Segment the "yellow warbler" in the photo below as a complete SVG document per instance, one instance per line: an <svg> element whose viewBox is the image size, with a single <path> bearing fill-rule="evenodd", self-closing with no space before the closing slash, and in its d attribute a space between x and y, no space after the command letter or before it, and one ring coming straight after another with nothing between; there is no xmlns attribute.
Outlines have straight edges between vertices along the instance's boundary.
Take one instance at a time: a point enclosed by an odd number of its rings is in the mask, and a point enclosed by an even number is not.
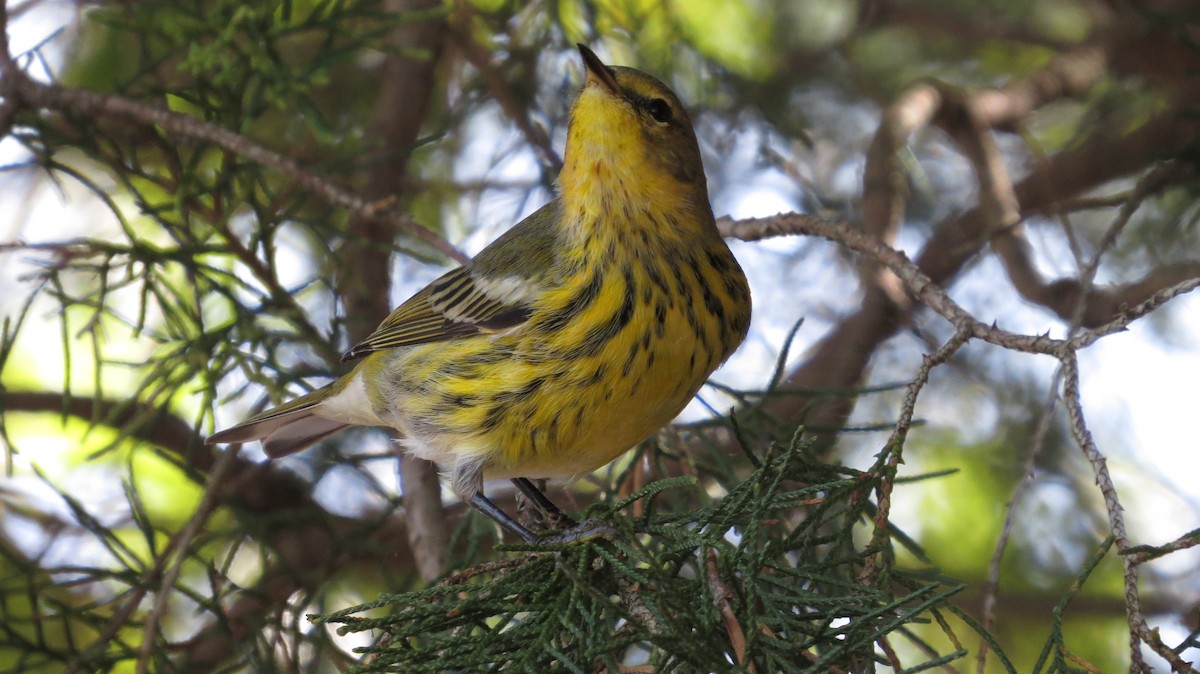
<svg viewBox="0 0 1200 674"><path fill-rule="evenodd" d="M484 478L509 478L546 510L554 507L526 479L577 476L606 464L677 415L713 371L743 341L750 319L750 294L744 274L717 231L709 202L701 157L689 117L673 92L658 79L630 68L607 66L580 44L588 80L573 105L557 197L497 239L466 264L442 276L398 307L372 334L343 357L363 360L340 380L207 438L208 444L261 439L269 457L293 454L350 425L387 426L402 432L405 451L436 462L448 473L455 493L529 542L537 538L488 500L482 492Z"/></svg>

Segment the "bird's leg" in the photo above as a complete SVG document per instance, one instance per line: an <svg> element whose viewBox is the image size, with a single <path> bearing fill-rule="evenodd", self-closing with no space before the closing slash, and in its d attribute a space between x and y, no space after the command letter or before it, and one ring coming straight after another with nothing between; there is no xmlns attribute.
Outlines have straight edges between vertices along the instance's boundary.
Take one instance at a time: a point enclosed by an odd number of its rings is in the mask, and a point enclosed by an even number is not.
<svg viewBox="0 0 1200 674"><path fill-rule="evenodd" d="M517 535L526 543L535 543L539 537L515 520L484 495L483 490L483 461L468 459L457 462L451 471L451 485L456 494L469 504L505 529Z"/></svg>
<svg viewBox="0 0 1200 674"><path fill-rule="evenodd" d="M512 478L512 482L542 513L552 526L561 532L551 535L542 534L536 542L543 545L567 545L597 539L616 539L620 534L613 527L603 520L595 518L579 523L561 511L539 488L526 478Z"/></svg>
<svg viewBox="0 0 1200 674"><path fill-rule="evenodd" d="M525 542L531 544L539 542L543 537L537 535L511 517L483 494L483 475L482 462L467 460L456 464L451 472L452 487L462 499L505 529L515 534ZM554 528L569 529L577 527L575 521L565 514L531 482L525 478L515 478L511 481L521 493L525 495L545 517ZM564 543L574 539L564 539Z"/></svg>
<svg viewBox="0 0 1200 674"><path fill-rule="evenodd" d="M557 507L539 488L526 478L511 478L512 483L528 500L534 504L553 528L563 529L575 526L576 522Z"/></svg>
<svg viewBox="0 0 1200 674"><path fill-rule="evenodd" d="M485 497L481 491L477 491L467 499L469 504L501 526L520 537L525 543L532 544L539 540L538 536L512 518L489 499Z"/></svg>
<svg viewBox="0 0 1200 674"><path fill-rule="evenodd" d="M513 519L480 492L476 492L467 499L468 503L501 526L520 537L526 544L559 545L568 545L590 540L601 539L616 539L620 534L607 523L599 519L591 519L579 524L563 513L542 493L539 506L542 500L557 513L557 517L567 524L559 526L565 530L553 535L537 535ZM534 485L525 480L527 487L540 494ZM547 517L555 517L548 512Z"/></svg>

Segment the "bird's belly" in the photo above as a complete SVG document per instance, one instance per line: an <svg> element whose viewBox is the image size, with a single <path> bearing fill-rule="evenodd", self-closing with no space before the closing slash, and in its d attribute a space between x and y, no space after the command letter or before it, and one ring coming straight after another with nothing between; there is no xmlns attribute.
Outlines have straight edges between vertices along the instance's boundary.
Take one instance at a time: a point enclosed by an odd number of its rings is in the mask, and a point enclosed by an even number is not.
<svg viewBox="0 0 1200 674"><path fill-rule="evenodd" d="M411 452L450 467L462 460L481 460L486 478L576 476L603 466L677 416L724 354L715 352L683 315L667 317L664 329L638 315L592 355L567 357L553 352L527 335L473 338L395 351L386 367L391 395L371 395L379 419L408 435L407 445Z"/></svg>
<svg viewBox="0 0 1200 674"><path fill-rule="evenodd" d="M534 406L545 414L534 414L529 424L516 426L512 435L497 450L497 454L485 467L486 477L569 477L589 472L608 463L669 422L684 408L708 373L694 370L691 355L673 346L670 351L660 348L654 351L654 363L636 367L626 376L607 381L582 385L568 378L560 386L546 385L541 403Z"/></svg>

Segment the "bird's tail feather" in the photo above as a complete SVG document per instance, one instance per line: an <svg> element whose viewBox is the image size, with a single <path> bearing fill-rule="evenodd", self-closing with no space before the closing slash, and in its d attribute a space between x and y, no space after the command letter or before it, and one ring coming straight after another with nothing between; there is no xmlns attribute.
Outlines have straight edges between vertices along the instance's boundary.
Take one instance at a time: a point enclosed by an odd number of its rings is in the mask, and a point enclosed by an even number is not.
<svg viewBox="0 0 1200 674"><path fill-rule="evenodd" d="M205 440L205 444L240 443L262 439L264 451L273 458L301 451L349 425L343 422L316 415L316 409L327 395L323 388L253 417L237 425L213 434Z"/></svg>
<svg viewBox="0 0 1200 674"><path fill-rule="evenodd" d="M270 433L263 441L263 448L268 457L275 458L301 451L348 426L344 423L311 414L288 422Z"/></svg>

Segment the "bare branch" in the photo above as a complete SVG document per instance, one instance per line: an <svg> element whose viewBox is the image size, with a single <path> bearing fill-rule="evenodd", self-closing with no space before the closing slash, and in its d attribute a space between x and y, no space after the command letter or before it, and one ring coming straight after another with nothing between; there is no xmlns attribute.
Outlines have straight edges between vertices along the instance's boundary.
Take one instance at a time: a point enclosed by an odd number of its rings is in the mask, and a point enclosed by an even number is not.
<svg viewBox="0 0 1200 674"><path fill-rule="evenodd" d="M96 419L105 425L119 430L127 436L147 442L166 449L188 461L188 467L204 473L212 468L212 457L208 451L199 451L203 447L200 437L190 423L164 409L134 401L100 400L83 396L67 396L59 392L36 392L12 390L0 390L0 413L19 412L37 412L68 415L84 420Z"/></svg>
<svg viewBox="0 0 1200 674"><path fill-rule="evenodd" d="M1191 548L1200 545L1200 529L1195 529L1162 546L1136 546L1129 549L1126 555L1133 564L1141 564L1170 554L1178 551Z"/></svg>
<svg viewBox="0 0 1200 674"><path fill-rule="evenodd" d="M807 233L825 237L874 258L900 276L908 290L962 330L975 321L951 303L943 291L930 288L951 285L963 268L991 238L993 219L981 205L938 224L914 263L873 237L864 237L859 227L851 224L832 224L810 216L794 214L736 222L724 219L719 223L727 235L749 240L792 233ZM1171 109L1150 120L1132 132L1117 134L1101 128L1087 140L1040 163L1013 188L1023 218L1053 209L1056 205L1108 181L1138 171L1185 144L1200 139L1200 121L1179 109ZM809 390L854 388L859 383L874 348L908 323L910 310L892 302L887 293L869 287L858 310L845 318L814 348L812 356L785 379L782 388ZM853 408L853 399L815 400L800 395L768 399L763 409L776 419L798 421L825 428L839 428ZM1047 338L1006 334L981 324L969 328L973 336L1023 351L1052 352L1059 348ZM1127 313L1110 313L1112 321L1078 338L1087 340L1125 326L1132 317ZM1152 283L1136 291L1141 298L1151 288L1163 293L1163 286ZM821 436L821 447L830 447L833 436ZM1152 280L1161 283L1176 280L1178 276Z"/></svg>
<svg viewBox="0 0 1200 674"><path fill-rule="evenodd" d="M717 550L709 548L705 553L705 566L709 590L712 595L712 599L721 615L735 655L735 663L745 667L748 674L756 674L757 669L753 660L747 660L745 635L730 602L734 594L721 578L717 564L718 560Z"/></svg>
<svg viewBox="0 0 1200 674"><path fill-rule="evenodd" d="M209 518L220 504L217 500L215 485L224 480L229 468L235 463L236 451L228 449L220 456L209 475L204 493L192 516L156 559L154 575L158 580L158 589L152 610L147 614L144 624L141 648L137 662L137 674L149 673L154 650L159 647L157 637L158 629L169 608L169 603L184 566L189 557L189 549L195 539L202 531Z"/></svg>
<svg viewBox="0 0 1200 674"><path fill-rule="evenodd" d="M1090 261L1079 271L1079 279L1062 279L1046 282L1034 266L1032 249L1019 228L1003 229L990 244L1001 260L1013 285L1026 300L1048 308L1065 320L1091 329L1113 319L1122 309L1144 301L1155 292L1200 274L1200 263L1179 263L1162 265L1150 271L1143 279L1122 287L1095 289L1092 284L1103 254L1111 248L1129 220L1146 198L1194 175L1194 169L1189 165L1169 162L1148 173L1124 202L1118 215L1099 243Z"/></svg>
<svg viewBox="0 0 1200 674"><path fill-rule="evenodd" d="M842 222L824 220L815 216L792 213L763 218L752 218L734 221L726 217L719 219L718 224L725 236L750 241L791 234L803 234L819 236L840 244L856 252L870 256L887 267L903 281L908 291L961 331L969 332L970 336L998 346L1024 352L1060 356L1064 351L1087 347L1102 337L1122 330L1135 320L1149 313L1166 302L1200 286L1200 277L1189 276L1170 286L1156 289L1148 298L1135 306L1122 308L1109 322L1065 340L1052 338L1047 335L1027 335L1011 332L994 325L987 325L976 319L951 298L933 279L903 253Z"/></svg>
<svg viewBox="0 0 1200 674"><path fill-rule="evenodd" d="M863 180L863 229L889 243L894 241L903 216L907 187L904 171L899 159L899 152L907 143L910 136L927 126L942 104L941 93L937 87L928 83L922 83L908 90L884 111L877 131L867 151Z"/></svg>
<svg viewBox="0 0 1200 674"><path fill-rule="evenodd" d="M1109 59L1107 48L1094 44L1088 44L1070 50L1056 56L1043 68L1029 77L995 89L984 89L972 94L968 102L973 115L987 127L995 129L1011 129L1024 122L1032 112L1055 100L1079 96L1090 90L1108 71Z"/></svg>
<svg viewBox="0 0 1200 674"><path fill-rule="evenodd" d="M441 480L438 466L432 462L412 455L398 457L398 467L403 495L408 537L407 541L422 579L428 581L441 576L444 572L451 528L448 515L441 496Z"/></svg>
<svg viewBox="0 0 1200 674"><path fill-rule="evenodd" d="M987 579L983 587L981 609L984 631L990 633L994 625L1000 577L1000 565L1013 529L1017 507L1034 481L1036 463L1042 452L1053 421L1059 398L1058 390L1063 371L1059 368L1055 373L1025 457L1021 477L1005 509L1005 518L988 566ZM981 639L976 661L979 674L985 673L989 648L988 641Z"/></svg>
<svg viewBox="0 0 1200 674"><path fill-rule="evenodd" d="M926 384L933 369L949 360L970 338L969 333L960 330L933 353L925 356L917 373L908 385L900 414L892 433L885 445L889 452L877 493L877 511L875 517L871 548L883 550L886 539L889 535L888 520L890 514L891 496L898 466L902 461L904 443L912 423L918 396ZM868 583L875 583L878 568L878 555L868 558L859 577Z"/></svg>
<svg viewBox="0 0 1200 674"><path fill-rule="evenodd" d="M884 111L877 131L867 151L863 180L863 230L890 244L894 243L899 232L907 200L907 177L900 160L900 151L907 143L909 137L927 125L940 107L942 99L938 88L924 82L908 90ZM881 268L869 258L860 260L860 275L866 284L877 286L898 306L905 307L908 299L892 274Z"/></svg>
<svg viewBox="0 0 1200 674"><path fill-rule="evenodd" d="M491 62L491 54L474 40L464 26L450 31L450 37L466 58L482 75L490 95L501 107L507 117L515 124L531 147L538 153L546 170L555 176L562 167L562 160L552 146L549 138L542 128L535 125L529 117L526 105L516 99L511 88L500 72Z"/></svg>
<svg viewBox="0 0 1200 674"><path fill-rule="evenodd" d="M980 194L979 210L987 230L996 232L1014 226L1021 220L1020 205L991 127L973 103L974 97L944 85L941 87L944 103L936 119L937 124L948 134L973 167Z"/></svg>
<svg viewBox="0 0 1200 674"><path fill-rule="evenodd" d="M1130 628L1132 669L1136 671L1149 672L1149 668L1141 656L1139 627L1144 626L1145 621L1141 611L1137 579L1136 566L1121 554L1130 546L1125 525L1123 508L1107 468L1106 459L1099 451L1085 422L1079 388L1078 358L1073 350L1069 350L1061 356L1063 379L1063 397L1072 432L1076 442L1092 466L1101 493L1104 499L1109 520L1109 525L1118 553L1122 555L1124 570L1125 604Z"/></svg>
<svg viewBox="0 0 1200 674"><path fill-rule="evenodd" d="M404 187L409 170L410 148L414 147L434 101L438 69L449 29L444 14L432 14L432 18L399 26L386 38L393 51L384 63L383 82L368 132L386 150L367 184L367 196L372 199L392 199L400 203L407 198ZM347 237L337 252L339 274L335 290L344 307L346 329L352 345L365 338L389 313L391 305L388 293L391 257L387 244L395 238L394 226L374 218L358 217L351 220ZM442 505L437 466L414 456L403 461L400 476L408 520L409 544L423 579L431 580L443 574L450 532ZM398 16L413 12L427 13L443 5L439 0L388 0L387 11ZM426 58L410 58L409 53L426 54Z"/></svg>

